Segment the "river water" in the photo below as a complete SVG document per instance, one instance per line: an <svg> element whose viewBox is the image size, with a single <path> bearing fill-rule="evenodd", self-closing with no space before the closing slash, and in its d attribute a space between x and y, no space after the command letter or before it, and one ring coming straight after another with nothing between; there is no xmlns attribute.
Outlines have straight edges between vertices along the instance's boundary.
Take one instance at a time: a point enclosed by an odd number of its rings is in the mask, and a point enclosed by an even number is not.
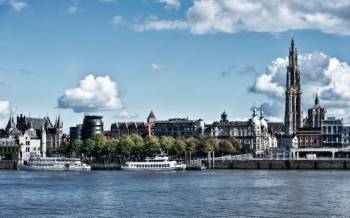
<svg viewBox="0 0 350 218"><path fill-rule="evenodd" d="M245 171L235 170L215 170L211 171L144 172L110 171L75 172L35 172L13 171L0 171L0 217L98 217L153 217L234 216L300 217L311 216L349 216L350 208L350 171L277 171L249 170Z"/></svg>

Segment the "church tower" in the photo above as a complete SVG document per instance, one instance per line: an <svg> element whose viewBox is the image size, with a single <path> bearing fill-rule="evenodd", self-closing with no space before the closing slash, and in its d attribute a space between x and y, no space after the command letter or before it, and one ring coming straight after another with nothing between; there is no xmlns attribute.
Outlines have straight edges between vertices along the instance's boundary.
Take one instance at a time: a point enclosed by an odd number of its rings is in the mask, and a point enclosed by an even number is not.
<svg viewBox="0 0 350 218"><path fill-rule="evenodd" d="M297 50L295 44L294 39L292 38L290 47L289 52L289 64L287 67L286 85L285 98L285 135L292 135L296 134L296 131L303 126L302 101L302 94L300 78L300 72L298 64Z"/></svg>

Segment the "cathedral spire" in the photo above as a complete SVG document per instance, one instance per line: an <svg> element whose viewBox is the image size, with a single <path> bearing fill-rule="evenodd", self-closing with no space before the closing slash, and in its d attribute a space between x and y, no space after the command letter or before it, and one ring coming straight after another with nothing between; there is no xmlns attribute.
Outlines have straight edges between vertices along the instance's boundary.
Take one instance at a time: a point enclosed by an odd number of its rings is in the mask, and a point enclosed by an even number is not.
<svg viewBox="0 0 350 218"><path fill-rule="evenodd" d="M289 63L287 67L286 83L285 102L285 135L294 135L298 129L303 126L302 103L302 99L301 97L302 93L301 89L300 72L298 64L296 44L294 38L292 38L289 50Z"/></svg>
<svg viewBox="0 0 350 218"><path fill-rule="evenodd" d="M316 94L315 101L315 105L319 105L319 98L317 92Z"/></svg>

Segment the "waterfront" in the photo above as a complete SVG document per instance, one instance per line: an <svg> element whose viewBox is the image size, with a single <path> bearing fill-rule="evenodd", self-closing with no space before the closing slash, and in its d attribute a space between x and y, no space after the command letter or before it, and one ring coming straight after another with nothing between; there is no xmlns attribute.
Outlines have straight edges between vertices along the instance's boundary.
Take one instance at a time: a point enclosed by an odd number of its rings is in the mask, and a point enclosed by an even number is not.
<svg viewBox="0 0 350 218"><path fill-rule="evenodd" d="M278 171L252 170L248 171L234 170L217 170L213 171L144 172L106 171L78 172L40 172L0 171L0 185L1 189L0 202L0 217L39 217L43 216L76 217L96 216L113 217L138 216L136 217L154 216L158 217L173 216L282 216L347 216L350 211L350 181L350 172L344 171Z"/></svg>

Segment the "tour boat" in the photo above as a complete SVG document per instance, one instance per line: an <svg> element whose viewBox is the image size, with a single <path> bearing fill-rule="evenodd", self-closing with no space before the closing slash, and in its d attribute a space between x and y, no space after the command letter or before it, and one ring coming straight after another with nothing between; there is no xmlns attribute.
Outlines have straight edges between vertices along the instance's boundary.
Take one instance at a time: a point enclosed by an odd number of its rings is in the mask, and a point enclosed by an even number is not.
<svg viewBox="0 0 350 218"><path fill-rule="evenodd" d="M91 170L91 166L81 162L82 161L78 158L74 158L56 157L30 157L29 159L18 164L18 169L21 170L27 170L31 171L42 170L63 171L89 171Z"/></svg>
<svg viewBox="0 0 350 218"><path fill-rule="evenodd" d="M186 165L184 164L179 164L175 161L169 161L169 159L167 155L163 153L155 155L155 158L146 158L145 161L135 162L126 162L124 167L123 165L122 168L124 170L140 170L140 171L144 170L151 171L172 170L182 170L186 169Z"/></svg>

